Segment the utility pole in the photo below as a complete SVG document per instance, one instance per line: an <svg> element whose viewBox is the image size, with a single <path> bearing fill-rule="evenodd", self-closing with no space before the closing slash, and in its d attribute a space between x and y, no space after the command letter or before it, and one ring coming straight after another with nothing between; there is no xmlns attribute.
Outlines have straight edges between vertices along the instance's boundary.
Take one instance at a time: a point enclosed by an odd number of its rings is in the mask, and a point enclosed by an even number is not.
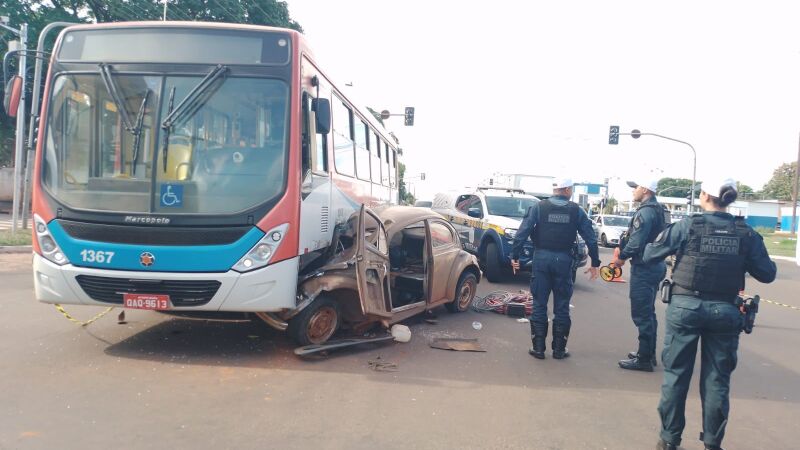
<svg viewBox="0 0 800 450"><path fill-rule="evenodd" d="M7 25L7 21L3 20L0 24L1 27L19 37L19 47L20 55L18 67L18 74L23 80L20 99L16 117L17 121L16 127L15 148L15 163L13 181L12 225L11 230L12 234L16 234L19 214L21 204L20 200L24 152L25 132L25 111L26 95L25 86L27 39L28 24L22 24L18 30Z"/></svg>
<svg viewBox="0 0 800 450"><path fill-rule="evenodd" d="M162 19L164 21L166 21L167 11L168 0L164 0L163 16Z"/></svg>
<svg viewBox="0 0 800 450"><path fill-rule="evenodd" d="M800 139L798 145L798 157L795 169L793 180L793 193L792 198L793 202L792 209L792 217L791 236L796 238L797 226L797 213L798 191L798 173L800 170Z"/></svg>

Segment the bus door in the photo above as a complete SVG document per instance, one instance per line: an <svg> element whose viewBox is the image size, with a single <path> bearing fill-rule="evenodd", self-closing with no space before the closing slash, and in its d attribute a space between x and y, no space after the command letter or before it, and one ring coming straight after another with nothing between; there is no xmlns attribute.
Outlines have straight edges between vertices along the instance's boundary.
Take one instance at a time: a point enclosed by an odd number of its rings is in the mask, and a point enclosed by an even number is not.
<svg viewBox="0 0 800 450"><path fill-rule="evenodd" d="M301 159L302 163L301 212L299 254L303 254L317 250L326 248L330 245L334 226L330 217L332 186L328 162L327 145L327 135L320 133L317 129L317 120L313 105L313 97L311 93L304 91L301 98L302 119L301 124Z"/></svg>

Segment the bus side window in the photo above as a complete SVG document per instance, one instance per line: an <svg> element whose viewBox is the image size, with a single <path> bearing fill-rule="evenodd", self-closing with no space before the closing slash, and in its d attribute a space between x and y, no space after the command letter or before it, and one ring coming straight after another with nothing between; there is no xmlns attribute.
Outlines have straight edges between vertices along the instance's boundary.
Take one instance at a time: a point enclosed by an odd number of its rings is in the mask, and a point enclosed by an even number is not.
<svg viewBox="0 0 800 450"><path fill-rule="evenodd" d="M352 125L351 118L352 112L340 99L336 98L333 102L333 120L334 160L336 171L341 174L351 176L355 176L355 165L354 148L351 129Z"/></svg>
<svg viewBox="0 0 800 450"><path fill-rule="evenodd" d="M383 165L384 169L382 175L382 184L387 187L390 186L390 174L391 172L390 167L389 148L386 142L382 141L382 146L384 153Z"/></svg>
<svg viewBox="0 0 800 450"><path fill-rule="evenodd" d="M396 181L397 176L396 169L397 171L396 158L396 150L392 149L390 153L391 159L391 164L389 169L390 173L390 180L392 188L396 188L397 184L397 179Z"/></svg>
<svg viewBox="0 0 800 450"><path fill-rule="evenodd" d="M370 154L372 178L372 182L376 184L381 184L381 142L378 134L373 132L371 137L374 138L370 140Z"/></svg>
<svg viewBox="0 0 800 450"><path fill-rule="evenodd" d="M301 176L304 178L311 169L311 141L311 124L310 97L307 92L302 92L301 109L301 155L302 167Z"/></svg>
<svg viewBox="0 0 800 450"><path fill-rule="evenodd" d="M309 169L318 173L323 172L327 172L327 148L325 136L316 132L316 119L314 110L312 108L312 96L306 92L303 92L302 106L302 172L305 176Z"/></svg>

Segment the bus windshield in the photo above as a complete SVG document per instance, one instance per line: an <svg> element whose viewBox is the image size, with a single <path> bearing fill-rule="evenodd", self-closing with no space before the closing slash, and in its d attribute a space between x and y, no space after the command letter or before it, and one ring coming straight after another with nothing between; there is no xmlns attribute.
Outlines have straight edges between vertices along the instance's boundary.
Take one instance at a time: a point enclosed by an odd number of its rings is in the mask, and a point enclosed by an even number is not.
<svg viewBox="0 0 800 450"><path fill-rule="evenodd" d="M242 211L278 197L283 192L287 169L288 134L286 120L288 112L288 86L282 81L273 79L228 77L205 91L203 101L165 131L157 121L168 116L170 95L177 106L205 76L160 76L113 74L113 80L121 102L115 102L100 74L65 74L54 79L44 151L42 183L54 197L71 207L79 209L138 213L201 214L230 214ZM138 130L127 129L125 114L131 122L138 118Z"/></svg>

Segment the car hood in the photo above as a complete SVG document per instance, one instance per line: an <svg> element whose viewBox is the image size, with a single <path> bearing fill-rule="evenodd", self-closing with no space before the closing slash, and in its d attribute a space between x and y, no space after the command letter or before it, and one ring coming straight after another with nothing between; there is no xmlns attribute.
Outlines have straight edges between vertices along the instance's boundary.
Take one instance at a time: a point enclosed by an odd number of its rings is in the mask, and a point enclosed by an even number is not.
<svg viewBox="0 0 800 450"><path fill-rule="evenodd" d="M485 219L487 220L489 225L494 225L498 227L503 229L507 228L518 229L520 226L522 219L520 218L514 218L503 216L487 215Z"/></svg>
<svg viewBox="0 0 800 450"><path fill-rule="evenodd" d="M627 230L627 227L609 226L603 227L603 229L606 233L622 234L621 233Z"/></svg>

